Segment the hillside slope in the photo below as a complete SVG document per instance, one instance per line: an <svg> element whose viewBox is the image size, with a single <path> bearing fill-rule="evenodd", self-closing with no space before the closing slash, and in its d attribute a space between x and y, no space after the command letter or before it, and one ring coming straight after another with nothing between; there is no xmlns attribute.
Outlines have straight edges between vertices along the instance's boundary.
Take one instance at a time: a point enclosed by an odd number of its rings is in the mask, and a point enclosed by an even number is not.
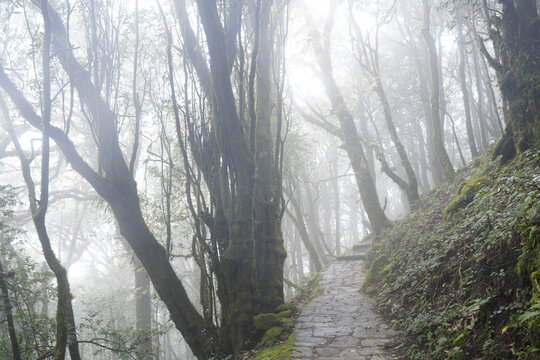
<svg viewBox="0 0 540 360"><path fill-rule="evenodd" d="M405 335L399 347L402 357L410 359L540 359L540 216L540 149L527 152L503 168L499 168L496 162L484 159L475 161L477 168L471 167L460 172L456 181L433 192L423 199L417 208L374 242L367 265L370 269L364 290L375 297L380 308Z"/></svg>

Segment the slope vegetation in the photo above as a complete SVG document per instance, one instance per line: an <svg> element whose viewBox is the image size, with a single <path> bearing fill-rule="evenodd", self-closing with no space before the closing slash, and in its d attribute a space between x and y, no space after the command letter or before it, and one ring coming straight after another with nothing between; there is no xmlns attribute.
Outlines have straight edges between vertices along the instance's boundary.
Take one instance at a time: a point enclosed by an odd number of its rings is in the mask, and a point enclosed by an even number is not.
<svg viewBox="0 0 540 360"><path fill-rule="evenodd" d="M415 209L374 242L369 255L369 272L363 291L376 297L378 305L404 335L399 346L402 357L409 359L540 359L540 204L540 150L530 150L503 168L497 167L497 162L484 159L475 161L475 166L461 171L454 183L442 187L425 197Z"/></svg>

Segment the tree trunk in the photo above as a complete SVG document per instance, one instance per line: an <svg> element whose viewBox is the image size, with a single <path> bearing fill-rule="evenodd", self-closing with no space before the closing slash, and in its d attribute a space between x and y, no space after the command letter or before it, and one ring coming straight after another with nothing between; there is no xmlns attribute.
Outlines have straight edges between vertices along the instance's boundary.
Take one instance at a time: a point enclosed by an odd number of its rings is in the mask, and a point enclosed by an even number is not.
<svg viewBox="0 0 540 360"><path fill-rule="evenodd" d="M424 73L425 70L424 65L425 61L420 56L420 50L416 47L415 42L413 42L412 55L415 60L419 83L421 101L424 114L424 121L426 129L426 141L425 146L427 153L423 160L427 159L429 163L427 161L422 164L425 167L429 167L434 184L440 184L443 180L443 175L441 167L435 152L433 137L433 123L429 98L429 92L430 94L428 83ZM420 131L418 133L423 142L424 137ZM408 27L409 36L413 36ZM421 128L419 124L417 128Z"/></svg>
<svg viewBox="0 0 540 360"><path fill-rule="evenodd" d="M12 307L10 299L7 285L5 281L6 274L2 266L1 259L0 261L0 288L2 295L3 309L5 313L7 322L9 336L12 350L13 360L21 360L21 354L19 345L16 333L15 328L12 311Z"/></svg>
<svg viewBox="0 0 540 360"><path fill-rule="evenodd" d="M430 99L432 127L432 135L435 152L437 159L442 167L445 180L449 181L453 179L455 175L455 171L444 146L442 123L440 115L440 77L438 69L438 58L434 40L430 31L430 7L427 0L423 0L424 12L422 34L428 50L431 76L431 90ZM438 165L432 164L433 168Z"/></svg>
<svg viewBox="0 0 540 360"><path fill-rule="evenodd" d="M488 148L489 144L487 131L486 128L486 122L487 120L484 111L484 93L482 85L482 77L481 77L479 61L476 51L473 51L473 65L475 77L476 90L477 94L477 116L480 132L480 137L483 150L484 151Z"/></svg>
<svg viewBox="0 0 540 360"><path fill-rule="evenodd" d="M516 153L521 153L529 148L540 145L540 89L537 85L540 81L540 55L538 49L538 44L540 40L540 21L538 15L537 1L533 0L502 0L503 7L502 16L493 13L488 20L491 26L489 33L496 54L500 62L492 58L481 42L481 49L491 65L495 68L502 96L506 102L508 109L506 113L506 128L503 137L495 149L494 156L502 155L502 163L514 157Z"/></svg>
<svg viewBox="0 0 540 360"><path fill-rule="evenodd" d="M316 29L312 29L310 33L312 46L315 52L323 84L327 95L331 103L332 109L339 122L342 136L343 147L348 156L355 174L359 191L370 222L372 232L376 234L390 225L390 222L384 213L380 205L374 181L370 174L367 161L354 120L349 110L333 76L329 48L324 48L321 39L321 35ZM310 19L309 13L305 13L308 21L311 27L314 22ZM334 20L330 18L330 23Z"/></svg>
<svg viewBox="0 0 540 360"><path fill-rule="evenodd" d="M335 252L336 256L339 256L341 252L341 232L340 221L341 223L340 214L341 213L340 206L341 202L340 198L339 175L339 160L337 150L333 145L331 153L333 158L331 163L334 165L330 167L334 170L330 173L333 177L332 182L332 190L334 201L334 208L335 230Z"/></svg>
<svg viewBox="0 0 540 360"><path fill-rule="evenodd" d="M301 207L298 200L290 194L288 194L289 198L289 203L292 207L292 211L286 208L286 212L289 216L293 223L297 231L304 246L308 252L310 259L311 264L314 266L316 271L321 271L323 264L321 251L323 249L316 249L314 245L309 236L305 223Z"/></svg>
<svg viewBox="0 0 540 360"><path fill-rule="evenodd" d="M389 102L378 73L375 79L376 91L380 99L383 106L384 117L391 139L395 146L401 163L404 168L407 175L408 181L404 190L405 190L409 204L412 205L419 199L418 186L417 179L405 149L397 133L394 123Z"/></svg>
<svg viewBox="0 0 540 360"><path fill-rule="evenodd" d="M275 153L279 149L273 149L274 144L271 125L271 75L272 45L270 33L270 14L273 8L273 0L261 0L258 29L259 39L259 45L256 69L257 80L256 89L256 114L255 147L256 176L254 202L255 216L255 245L257 269L257 312L264 313L273 312L278 306L284 302L283 287L283 266L286 256L281 229L281 218L282 214L280 206L281 190L279 170L279 163L275 164Z"/></svg>
<svg viewBox="0 0 540 360"><path fill-rule="evenodd" d="M456 16L458 36L458 44L460 60L459 65L459 76L463 100L464 106L466 128L468 143L472 158L478 156L478 151L476 146L472 124L468 89L468 85L466 81L465 63L466 61L465 42L465 38L463 34L463 22L462 18L463 14L463 5L459 3L455 6L457 6Z"/></svg>
<svg viewBox="0 0 540 360"><path fill-rule="evenodd" d="M134 266L135 288L136 312L136 329L139 333L139 337L137 343L137 358L140 360L148 360L153 359L152 344L152 304L150 284L149 278L140 261L135 257L133 265Z"/></svg>

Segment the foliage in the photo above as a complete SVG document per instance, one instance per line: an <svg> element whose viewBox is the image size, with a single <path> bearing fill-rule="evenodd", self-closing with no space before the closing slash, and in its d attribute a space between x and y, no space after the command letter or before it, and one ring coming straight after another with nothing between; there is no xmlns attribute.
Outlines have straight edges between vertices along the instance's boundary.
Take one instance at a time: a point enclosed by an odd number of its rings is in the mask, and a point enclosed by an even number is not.
<svg viewBox="0 0 540 360"><path fill-rule="evenodd" d="M79 327L79 331L83 338L79 340L84 344L92 344L92 352L94 356L110 356L110 358L125 360L155 356L152 354L145 354L139 347L140 340L148 336L144 330L137 330L132 327L119 328L117 319L107 319L105 314L93 311L89 311L81 320Z"/></svg>
<svg viewBox="0 0 540 360"><path fill-rule="evenodd" d="M371 270L366 281L369 290L376 295L378 304L404 334L402 357L418 359L467 359L474 358L493 359L511 356L527 359L537 358L540 347L540 295L538 286L540 267L538 243L540 239L540 176L537 171L540 164L540 150L529 150L502 169L484 158L476 170L469 168L459 173L455 182L435 191L419 205L417 209L384 233L369 255Z"/></svg>
<svg viewBox="0 0 540 360"><path fill-rule="evenodd" d="M23 245L19 238L22 233L19 229L10 226L5 219L0 218L0 257L4 273L8 275L4 277L9 293L16 333L22 357L26 359L42 357L50 352L54 343L55 321L45 310L54 297L50 284L53 275L49 272L41 270L40 266L23 251ZM18 201L11 187L2 185L0 189L0 213L4 218L8 218L12 215L11 208ZM4 359L13 358L6 322L2 321L0 328L0 358ZM2 312L5 311L4 304L2 300Z"/></svg>

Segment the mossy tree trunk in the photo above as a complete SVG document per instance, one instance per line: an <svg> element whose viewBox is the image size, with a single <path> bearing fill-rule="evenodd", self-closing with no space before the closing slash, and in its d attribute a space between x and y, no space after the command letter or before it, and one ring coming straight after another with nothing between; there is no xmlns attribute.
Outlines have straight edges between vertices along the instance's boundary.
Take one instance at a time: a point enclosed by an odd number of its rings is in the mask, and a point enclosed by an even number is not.
<svg viewBox="0 0 540 360"><path fill-rule="evenodd" d="M272 51L273 46L270 20L271 12L274 8L272 0L260 0L259 15L254 18L259 21L256 25L258 36L258 55L256 61L256 93L255 152L256 176L254 197L256 262L257 266L257 311L261 313L273 312L278 306L284 302L283 287L283 268L286 255L283 240L281 226L282 213L281 206L281 178L279 166L279 149L274 149L274 138L272 132L272 119L271 102L273 98L271 93L272 85L271 73Z"/></svg>
<svg viewBox="0 0 540 360"><path fill-rule="evenodd" d="M251 320L255 313L274 311L283 301L283 269L285 253L281 231L282 205L280 165L281 161L280 116L279 107L275 118L272 112L272 71L274 38L271 15L279 17L279 11L271 0L259 0L244 7L254 33L246 96L244 90L245 50L240 48L242 32L238 33L238 40L234 35L234 22L229 21L221 22L220 16L229 19L237 17L230 13L239 10L232 1L229 9L219 13L214 2L198 2L197 7L207 41L210 68L206 68L206 62L199 52L193 52L188 48L185 53L195 69L212 111L212 122L209 126L205 141L190 144L191 150L209 188L211 200L214 210L209 213L206 222L211 232L212 241L220 251L213 256L213 266L218 284L217 294L220 300L222 311L221 337L229 344L231 351L238 354L253 330ZM190 25L185 3L177 0L176 7L185 44L194 45L200 43ZM233 95L231 73L236 53L239 57L239 105ZM274 138L273 131L276 127L278 131Z"/></svg>
<svg viewBox="0 0 540 360"><path fill-rule="evenodd" d="M506 162L517 154L540 144L540 22L538 14L538 3L534 0L500 0L502 7L502 12L493 12L489 9L485 8L490 27L489 33L496 56L494 60L481 41L481 49L491 66L495 69L501 93L507 105L505 113L506 129L494 152L495 156L502 155L502 161Z"/></svg>
<svg viewBox="0 0 540 360"><path fill-rule="evenodd" d="M211 81L215 102L213 120L218 129L216 136L222 159L228 168L228 173L233 173L230 182L222 177L222 187L230 186L232 191L221 194L235 194L223 204L231 204L223 209L229 231L228 244L221 258L221 268L227 295L227 307L223 308L223 320L220 333L227 341L236 356L243 349L253 327L253 317L256 313L256 272L254 226L254 212L255 164L253 154L245 140L243 126L238 115L230 77L227 43L225 34L215 2L199 0L197 3L200 17L206 36L209 52Z"/></svg>

